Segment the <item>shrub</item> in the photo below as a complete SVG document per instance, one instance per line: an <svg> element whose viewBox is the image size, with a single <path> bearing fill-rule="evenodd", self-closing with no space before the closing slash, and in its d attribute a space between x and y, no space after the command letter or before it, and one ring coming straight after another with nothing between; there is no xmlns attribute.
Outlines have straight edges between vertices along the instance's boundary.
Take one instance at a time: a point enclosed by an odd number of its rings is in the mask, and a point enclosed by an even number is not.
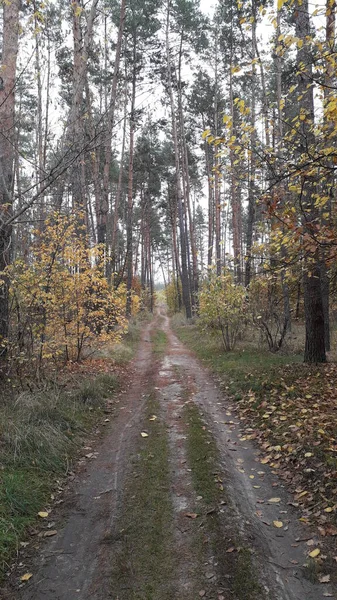
<svg viewBox="0 0 337 600"><path fill-rule="evenodd" d="M226 352L234 349L236 343L246 324L246 320L245 313L247 309L246 296L246 292L244 286L234 284L233 277L229 271L225 270L219 277L213 272L204 280L199 297L200 303L199 309L200 313L201 324L211 330L220 331L223 345Z"/></svg>
<svg viewBox="0 0 337 600"><path fill-rule="evenodd" d="M249 287L249 302L251 315L253 324L260 330L261 334L266 341L271 352L276 352L280 350L282 346L288 330L288 320L284 312L284 300L282 290L282 285L279 279L273 275L257 276L251 283Z"/></svg>

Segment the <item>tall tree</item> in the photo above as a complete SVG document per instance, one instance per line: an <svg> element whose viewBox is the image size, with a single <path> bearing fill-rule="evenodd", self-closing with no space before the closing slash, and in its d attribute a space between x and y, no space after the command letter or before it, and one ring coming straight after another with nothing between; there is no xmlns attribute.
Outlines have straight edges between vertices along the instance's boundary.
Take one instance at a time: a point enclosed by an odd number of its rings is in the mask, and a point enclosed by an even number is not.
<svg viewBox="0 0 337 600"><path fill-rule="evenodd" d="M309 174L303 173L301 184L301 202L303 209L303 229L307 242L303 278L306 334L304 360L310 363L325 362L326 358L325 347L325 338L324 315L322 296L321 267L319 249L315 243L312 249L310 241L314 233L320 226L320 213L315 202L318 182ZM300 160L306 160L315 147L314 120L314 101L312 59L310 44L312 33L310 22L308 0L298 0L295 4L295 11L294 16L297 38L302 42L297 45L297 68L298 72L297 79L299 108L303 117L300 122L298 145Z"/></svg>
<svg viewBox="0 0 337 600"><path fill-rule="evenodd" d="M2 4L3 18L1 70L0 91L0 270L3 279L0 289L0 357L4 357L6 353L9 327L9 293L7 277L3 272L9 264L11 259L11 244L12 226L7 222L12 214L15 148L15 99L19 30L19 0L12 0Z"/></svg>

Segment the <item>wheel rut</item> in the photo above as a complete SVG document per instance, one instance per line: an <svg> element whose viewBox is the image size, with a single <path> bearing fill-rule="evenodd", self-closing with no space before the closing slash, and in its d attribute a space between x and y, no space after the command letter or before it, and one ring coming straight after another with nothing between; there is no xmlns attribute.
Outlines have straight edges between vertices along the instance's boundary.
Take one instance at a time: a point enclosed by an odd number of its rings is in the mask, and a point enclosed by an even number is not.
<svg viewBox="0 0 337 600"><path fill-rule="evenodd" d="M144 328L138 353L132 365L131 385L118 399L119 409L95 455L84 470L79 470L67 493L68 507L61 510L64 526L59 526L57 536L42 545L34 559L23 557L34 577L25 585L19 585L18 580L0 596L3 600L123 600L264 600L323 600L327 597L337 598L331 586L312 583L304 577L307 548L300 540L308 539L308 529L303 527L282 483L270 469L259 462L259 451L240 434L240 424L230 403L226 403L208 373L173 333L164 308L160 308L155 320ZM152 334L156 331L165 332L168 345L160 357L154 352ZM281 520L285 526L280 531L272 525L274 520Z"/></svg>

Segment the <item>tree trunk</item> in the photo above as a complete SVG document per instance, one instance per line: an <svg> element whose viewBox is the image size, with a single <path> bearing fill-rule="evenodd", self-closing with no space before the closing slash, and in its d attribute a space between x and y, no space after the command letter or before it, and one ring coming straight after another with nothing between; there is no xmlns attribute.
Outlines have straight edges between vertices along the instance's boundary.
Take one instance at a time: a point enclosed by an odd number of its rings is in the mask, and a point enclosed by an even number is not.
<svg viewBox="0 0 337 600"><path fill-rule="evenodd" d="M133 268L133 250L132 245L133 239L132 232L133 210L133 174L134 152L135 118L136 79L137 75L136 69L137 65L136 60L136 37L134 34L133 41L133 63L132 86L132 91L130 119L129 160L128 187L127 223L127 287L126 310L126 315L131 317L132 305L132 290Z"/></svg>
<svg viewBox="0 0 337 600"><path fill-rule="evenodd" d="M127 109L128 99L128 93L127 74L125 71L124 107L123 128L122 146L120 159L118 183L117 188L114 207L113 223L112 227L111 246L111 250L112 270L114 274L116 270L117 237L118 231L119 209L122 191L123 178L124 172L124 161L126 138Z"/></svg>
<svg viewBox="0 0 337 600"><path fill-rule="evenodd" d="M299 106L306 118L302 120L299 132L300 138L299 152L303 155L315 148L315 136L313 131L314 119L314 102L312 82L312 59L308 42L310 40L311 32L308 5L308 0L297 0L295 7L296 36L302 41L302 46L297 45L297 57ZM311 363L326 362L324 315L322 297L321 273L318 249L314 250L306 249L304 268L304 296L306 335L304 361ZM312 233L319 224L319 212L315 205L315 193L317 189L317 181L302 175L302 195L303 225L304 235L311 239Z"/></svg>
<svg viewBox="0 0 337 600"><path fill-rule="evenodd" d="M325 70L324 104L325 109L335 94L334 85L336 81L334 62L331 57L335 57L336 15L336 0L327 0L326 5L326 47L327 52ZM331 342L330 337L330 326L329 303L330 282L329 275L326 263L326 258L324 250L321 250L322 295L324 316L325 334L325 342L326 350L330 351ZM331 213L332 201L336 199L334 190L335 184L334 170L335 166L332 160L328 159L328 171L326 175L326 194L329 198L328 203L322 208L322 222L324 226L331 227ZM326 134L329 138L334 131L334 122L328 120L325 115L325 124ZM330 146L330 139L328 142Z"/></svg>
<svg viewBox="0 0 337 600"><path fill-rule="evenodd" d="M182 293L183 301L186 313L186 316L189 320L192 316L189 277L187 265L187 248L182 197L180 169L179 149L176 118L175 111L175 105L173 93L171 64L169 38L170 28L170 0L168 0L167 5L166 34L167 80L170 102L172 126L172 132L174 145L175 161L176 183L176 191L180 234L181 256L181 271Z"/></svg>
<svg viewBox="0 0 337 600"><path fill-rule="evenodd" d="M114 68L108 115L107 129L103 147L104 155L103 181L102 186L103 190L102 195L102 200L99 212L98 233L98 243L106 243L106 220L109 204L110 182L110 171L112 155L112 147L111 149L115 111L117 91L118 75L119 71L123 36L126 13L126 0L121 0L120 18L117 43L116 48Z"/></svg>
<svg viewBox="0 0 337 600"><path fill-rule="evenodd" d="M9 330L9 289L7 277L2 273L11 262L11 241L12 227L6 223L12 213L15 151L15 96L19 27L19 0L3 3L3 31L2 64L1 72L2 82L0 89L0 212L0 271L3 281L0 288L0 360L5 358L7 353L7 341Z"/></svg>
<svg viewBox="0 0 337 600"><path fill-rule="evenodd" d="M240 192L237 174L236 157L231 143L230 152L231 178L231 197L232 219L233 242L234 264L234 270L236 283L241 283L242 279L241 262L241 240L242 236L241 215L241 211ZM232 64L232 59L231 57L230 66L230 73L229 77L230 81L230 88L229 92L230 98L230 103L231 121L232 125L231 130L231 137L235 135L236 127L236 111L234 107L233 89Z"/></svg>

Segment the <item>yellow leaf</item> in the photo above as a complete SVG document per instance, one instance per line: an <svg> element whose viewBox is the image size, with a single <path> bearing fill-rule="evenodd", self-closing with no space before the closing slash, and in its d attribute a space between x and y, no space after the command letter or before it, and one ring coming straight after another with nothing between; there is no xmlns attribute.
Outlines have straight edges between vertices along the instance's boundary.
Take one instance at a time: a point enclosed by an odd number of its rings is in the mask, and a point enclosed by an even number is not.
<svg viewBox="0 0 337 600"><path fill-rule="evenodd" d="M283 526L283 522L275 520L274 522L273 520L273 525L277 528L282 528Z"/></svg>
<svg viewBox="0 0 337 600"><path fill-rule="evenodd" d="M270 498L268 501L268 502L273 503L277 503L281 501L281 499L277 497L273 497L275 498Z"/></svg>
<svg viewBox="0 0 337 600"><path fill-rule="evenodd" d="M277 9L280 10L281 10L283 6L287 0L278 0L277 5Z"/></svg>
<svg viewBox="0 0 337 600"><path fill-rule="evenodd" d="M313 456L313 453L309 452L307 452L306 454L305 452L305 457L308 458Z"/></svg>
<svg viewBox="0 0 337 600"><path fill-rule="evenodd" d="M328 507L324 509L324 512L330 513L334 510L333 509L332 507Z"/></svg>
<svg viewBox="0 0 337 600"><path fill-rule="evenodd" d="M312 559L313 558L317 557L320 553L320 549L317 548L315 549L309 553L309 555Z"/></svg>
<svg viewBox="0 0 337 600"><path fill-rule="evenodd" d="M32 573L27 573L25 574L21 577L20 578L21 581L27 581L33 576Z"/></svg>
<svg viewBox="0 0 337 600"><path fill-rule="evenodd" d="M308 491L303 491L297 495L297 497L298 499L308 494Z"/></svg>
<svg viewBox="0 0 337 600"><path fill-rule="evenodd" d="M49 515L49 513L44 511L40 511L38 514L39 517L43 518L47 518Z"/></svg>
<svg viewBox="0 0 337 600"><path fill-rule="evenodd" d="M141 432L141 436L144 438L148 437L148 433L144 432Z"/></svg>
<svg viewBox="0 0 337 600"><path fill-rule="evenodd" d="M151 416L149 420L151 421L155 421L157 418L156 414L155 416L154 414L152 417Z"/></svg>

